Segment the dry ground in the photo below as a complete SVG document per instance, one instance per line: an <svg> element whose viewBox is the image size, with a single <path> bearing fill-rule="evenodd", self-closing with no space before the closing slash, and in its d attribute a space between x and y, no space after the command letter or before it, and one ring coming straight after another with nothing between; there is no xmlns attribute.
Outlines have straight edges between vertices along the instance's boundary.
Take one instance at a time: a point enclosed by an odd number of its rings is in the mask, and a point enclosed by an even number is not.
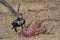
<svg viewBox="0 0 60 40"><path fill-rule="evenodd" d="M14 19L16 19L16 17L14 17L12 13L7 9L9 8L7 8L0 3L0 40L60 40L60 0L52 0L54 1L50 0L5 0L17 11L18 4L21 3L20 10L21 12L25 12L25 14L23 14L25 19L26 19L26 25L28 25L32 20L36 21L36 20L40 22L41 20L48 19L54 19L52 20L46 20L42 23L41 27L46 27L50 30L53 26L54 28L51 32L55 34L46 35L48 34L41 34L30 37L25 37L21 35L23 34L21 34L18 36L14 31L13 29L12 31L12 25L11 24ZM19 27L19 32L21 30ZM57 21L55 21L56 18ZM39 11L39 12L38 13L38 11ZM38 17L35 17L36 16Z"/></svg>

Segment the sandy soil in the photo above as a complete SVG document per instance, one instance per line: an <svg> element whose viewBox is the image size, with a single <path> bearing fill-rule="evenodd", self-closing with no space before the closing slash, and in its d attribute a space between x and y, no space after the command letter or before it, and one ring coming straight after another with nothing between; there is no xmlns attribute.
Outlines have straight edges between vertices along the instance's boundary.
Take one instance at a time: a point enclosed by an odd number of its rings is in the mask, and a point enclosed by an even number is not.
<svg viewBox="0 0 60 40"><path fill-rule="evenodd" d="M30 37L25 37L21 34L18 36L14 31L13 29L12 31L12 25L11 24L14 19L16 19L16 17L14 17L14 15L9 11L7 7L6 7L0 3L0 40L60 40L60 0L52 0L54 1L50 0L5 0L17 11L18 6L19 2L21 4L20 8L20 12L23 12L24 17L26 20L26 25L25 23L26 27L32 20L36 21L40 21L39 22L43 20L45 21L41 24L41 27L45 27L48 28L49 31L53 26L54 28L51 32L54 34L48 34L50 35L45 34L41 34ZM21 29L19 26L18 31L21 31ZM52 20L44 20L46 19L54 19ZM25 15L24 13L25 11ZM55 20L56 18L56 22ZM37 16L37 17L36 18L36 16Z"/></svg>

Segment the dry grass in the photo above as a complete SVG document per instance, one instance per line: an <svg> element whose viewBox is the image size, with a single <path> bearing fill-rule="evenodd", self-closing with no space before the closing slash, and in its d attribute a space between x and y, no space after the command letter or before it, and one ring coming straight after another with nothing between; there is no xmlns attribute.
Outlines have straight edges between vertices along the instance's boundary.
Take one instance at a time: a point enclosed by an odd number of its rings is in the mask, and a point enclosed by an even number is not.
<svg viewBox="0 0 60 40"><path fill-rule="evenodd" d="M8 9L2 5L0 5L1 8L0 8L0 40L59 40L60 39L60 6L59 3L58 3L57 2L55 3L55 2L46 2L46 3L42 2L39 3L39 2L32 2L30 3L29 0L28 1L26 0L26 2L23 1L23 0L20 0L21 3L21 7L20 8L21 11L25 12L25 14L23 14L24 15L24 17L26 19L26 27L32 20L40 22L41 20L44 20L44 19L56 19L59 20L59 21L54 21L54 20L47 20L45 21L41 24L41 27L47 27L50 30L53 27L55 28L51 32L55 34L50 34L50 35L47 35L47 34L39 34L39 35L36 35L31 37L24 37L24 36L22 36L22 34L20 34L19 36L14 32L14 30L12 30L12 25L11 25L12 21L17 18L12 15L12 13L10 13L10 11L8 11ZM9 4L11 4L15 10L17 10L17 4L19 3L15 0L15 2L13 2L13 0L10 1L10 0L7 0L7 2L9 2ZM28 11L29 8L31 11ZM39 13L36 12L41 11ZM14 3L16 3L16 5ZM36 14L38 14L36 15ZM36 17L37 16L37 17Z"/></svg>

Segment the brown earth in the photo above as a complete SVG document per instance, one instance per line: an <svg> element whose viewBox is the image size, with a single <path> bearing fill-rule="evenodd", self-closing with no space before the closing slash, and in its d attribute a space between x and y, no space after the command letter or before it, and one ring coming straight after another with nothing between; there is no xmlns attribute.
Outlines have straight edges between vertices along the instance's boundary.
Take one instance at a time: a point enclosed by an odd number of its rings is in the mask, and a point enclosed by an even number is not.
<svg viewBox="0 0 60 40"><path fill-rule="evenodd" d="M0 3L0 40L60 40L60 0L52 0L54 1L50 0L4 0L6 1L17 11L18 4L20 3L21 4L20 9L21 12L25 12L25 14L23 14L25 19L26 19L26 25L25 23L26 27L32 20L36 21L40 21L39 22L43 20L45 21L41 24L41 27L45 27L48 28L49 31L53 26L54 28L51 32L55 34L48 34L50 35L45 34L41 34L30 37L25 37L21 35L23 34L21 34L18 36L14 31L13 29L12 31L12 25L11 24L14 19L16 19L16 17L14 17L14 15L9 11L7 7L6 7ZM19 30L18 31L22 30L20 29L22 28L18 28ZM45 20L45 19L49 19L49 20ZM53 20L50 20L51 18ZM36 18L36 16L37 16L37 17Z"/></svg>

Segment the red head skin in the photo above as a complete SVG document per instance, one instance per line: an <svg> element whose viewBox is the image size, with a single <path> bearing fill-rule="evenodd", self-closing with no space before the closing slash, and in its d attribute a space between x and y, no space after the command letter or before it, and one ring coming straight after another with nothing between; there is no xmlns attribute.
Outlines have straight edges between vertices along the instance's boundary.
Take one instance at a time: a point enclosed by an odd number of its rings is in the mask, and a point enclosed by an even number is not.
<svg viewBox="0 0 60 40"><path fill-rule="evenodd" d="M21 12L18 16L19 18L23 18L23 16Z"/></svg>

